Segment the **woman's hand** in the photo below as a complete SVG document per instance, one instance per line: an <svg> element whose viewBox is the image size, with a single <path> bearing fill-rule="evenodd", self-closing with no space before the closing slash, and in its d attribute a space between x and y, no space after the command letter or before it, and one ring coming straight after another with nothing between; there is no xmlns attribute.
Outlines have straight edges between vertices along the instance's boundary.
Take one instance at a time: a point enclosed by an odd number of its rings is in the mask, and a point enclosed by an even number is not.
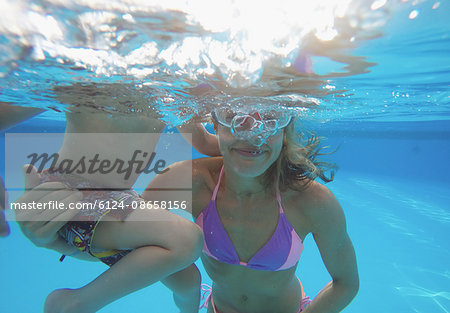
<svg viewBox="0 0 450 313"><path fill-rule="evenodd" d="M14 202L24 209L15 209L16 219L24 235L37 246L50 248L58 239L57 231L77 214L77 210L69 209L69 204L82 200L82 192L72 190L63 184L58 182L49 182L40 184L40 177L35 167L32 167L28 174L26 170L32 165L26 165L24 168L25 182L25 194ZM63 209L36 209L39 205L45 208L45 204L52 203L49 201L56 201L62 204Z"/></svg>
<svg viewBox="0 0 450 313"><path fill-rule="evenodd" d="M205 128L200 122L191 121L186 124L176 127L179 131L188 142L199 152L205 155L210 156L217 156L221 155L217 137L213 134L209 133ZM186 136L186 134L191 134L191 136Z"/></svg>

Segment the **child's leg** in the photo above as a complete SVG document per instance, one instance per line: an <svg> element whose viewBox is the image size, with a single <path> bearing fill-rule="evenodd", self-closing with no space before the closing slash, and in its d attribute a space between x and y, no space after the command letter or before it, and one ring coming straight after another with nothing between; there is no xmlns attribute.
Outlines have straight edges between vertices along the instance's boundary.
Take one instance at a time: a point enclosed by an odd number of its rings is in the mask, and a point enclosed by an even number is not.
<svg viewBox="0 0 450 313"><path fill-rule="evenodd" d="M200 255L203 242L202 232L196 225L183 218L164 210L136 210L129 216L125 222L102 220L97 227L91 248L94 253L96 249L106 250L105 249L133 250L92 282L82 288L74 290L58 290L51 294L46 301L45 313L78 312L88 313L96 311L119 298L156 282L192 264Z"/></svg>
<svg viewBox="0 0 450 313"><path fill-rule="evenodd" d="M164 285L173 291L174 295L174 300L181 312L193 312L197 313L199 308L201 288L201 276L199 271L195 264L192 265L180 271L169 276L161 281Z"/></svg>

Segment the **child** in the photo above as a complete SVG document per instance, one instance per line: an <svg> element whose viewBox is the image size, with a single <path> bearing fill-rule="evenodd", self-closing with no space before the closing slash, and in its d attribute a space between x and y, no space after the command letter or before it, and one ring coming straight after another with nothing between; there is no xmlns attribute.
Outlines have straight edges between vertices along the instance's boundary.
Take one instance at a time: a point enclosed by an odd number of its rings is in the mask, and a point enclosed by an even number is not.
<svg viewBox="0 0 450 313"><path fill-rule="evenodd" d="M91 283L79 289L63 289L52 292L45 301L44 313L77 312L95 312L109 303L132 292L161 280L173 291L176 302L182 313L197 312L200 295L200 286L186 288L183 281L195 279L199 276L194 267L192 275L186 275L190 270L184 271L180 279L177 272L190 266L200 256L202 241L202 231L194 224L166 210L132 210L144 200L131 189L139 174L135 171L128 177L112 172L104 174L85 173L78 175L48 171L37 174L34 168L32 174L39 178L30 188L40 183L41 188L53 190L48 199L57 200L64 198L66 188L83 190L67 199L72 203L79 202L98 205L92 210L68 210L59 212L58 233L45 238L45 231L33 242L39 246L47 246L69 255L85 258L94 257L111 267ZM154 150L165 124L161 121L158 113L152 111L147 114L113 114L91 109L93 105L101 107L105 98L110 100L117 91L118 86L76 86L58 87L58 100L73 104L78 100L76 111L66 113L66 132L59 154L59 160L69 159L76 160L97 154L109 160L130 160L130 155L137 150L151 154ZM193 132L192 143L201 153L218 154L218 145L214 135L209 134L201 124L189 124L182 127L183 132ZM129 208L122 210L113 210L107 207L100 207L100 202L115 202ZM23 231L34 222L27 219L27 212L19 212ZM123 89L118 97L114 97L114 101L120 102L128 98ZM55 223L47 223L43 217L41 225L55 226ZM26 193L18 202L26 202ZM81 99L88 101L89 105L80 103ZM152 135L132 135L136 133Z"/></svg>

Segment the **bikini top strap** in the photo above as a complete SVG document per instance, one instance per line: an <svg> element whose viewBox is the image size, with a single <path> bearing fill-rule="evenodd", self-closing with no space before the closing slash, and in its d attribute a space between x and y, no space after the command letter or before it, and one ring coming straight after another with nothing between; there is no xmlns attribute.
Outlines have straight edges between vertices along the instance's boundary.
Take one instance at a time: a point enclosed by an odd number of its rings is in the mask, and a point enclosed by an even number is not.
<svg viewBox="0 0 450 313"><path fill-rule="evenodd" d="M223 164L219 175L218 181L215 187L211 200L215 200L216 198L217 193L220 185L221 179L223 175L224 171L224 167Z"/></svg>
<svg viewBox="0 0 450 313"><path fill-rule="evenodd" d="M276 196L279 207L279 211L281 213L279 214L284 213L282 206L281 199L280 191L279 190L278 185L276 188Z"/></svg>

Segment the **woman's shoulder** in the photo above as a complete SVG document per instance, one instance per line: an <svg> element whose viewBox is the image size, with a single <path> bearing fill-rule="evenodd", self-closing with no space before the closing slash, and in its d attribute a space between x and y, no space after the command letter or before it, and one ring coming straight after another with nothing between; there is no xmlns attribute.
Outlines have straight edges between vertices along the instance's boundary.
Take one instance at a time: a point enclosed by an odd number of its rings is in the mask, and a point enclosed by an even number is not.
<svg viewBox="0 0 450 313"><path fill-rule="evenodd" d="M144 199L151 199L152 197L151 191L164 188L180 189L179 188L185 189L187 188L192 190L192 204L193 214L196 218L203 207L207 204L210 199L222 165L222 157L208 157L197 159L180 161L172 164L164 169L162 173L157 175L150 183L147 189L143 194Z"/></svg>
<svg viewBox="0 0 450 313"><path fill-rule="evenodd" d="M218 156L214 157L206 157L194 159L192 161L193 169L197 169L206 170L218 168L220 169L223 163L223 159L222 156Z"/></svg>
<svg viewBox="0 0 450 313"><path fill-rule="evenodd" d="M212 181L216 180L215 178L219 175L223 162L222 157L207 157L203 158L200 158L192 160L192 178L194 182L200 183L201 182L210 184Z"/></svg>
<svg viewBox="0 0 450 313"><path fill-rule="evenodd" d="M335 196L329 188L323 184L314 180L308 183L302 193L298 195L303 197L311 206L313 208L328 206L331 201L335 200Z"/></svg>
<svg viewBox="0 0 450 313"><path fill-rule="evenodd" d="M298 183L294 186L284 188L289 196L294 202L307 204L309 208L319 207L324 205L328 202L334 199L333 193L325 185L318 182L314 180L304 181Z"/></svg>
<svg viewBox="0 0 450 313"><path fill-rule="evenodd" d="M185 175L192 173L192 178L193 182L198 182L206 179L210 176L217 172L219 172L222 164L222 157L204 157L206 158L201 158L189 160L185 160L174 163L167 167L164 171L171 172L171 176L175 176L181 179L180 175L182 175L187 177L191 175Z"/></svg>
<svg viewBox="0 0 450 313"><path fill-rule="evenodd" d="M339 204L338 201L330 189L326 186L316 181L310 181L306 184L304 184L299 188L290 189L287 191L288 197L289 210L295 213L293 214L300 217L299 218L307 220L311 231L315 230L316 226L322 223L326 220L339 218L342 214L342 209Z"/></svg>
<svg viewBox="0 0 450 313"><path fill-rule="evenodd" d="M218 179L223 162L221 157L209 157L205 158L196 159L192 160L192 181L193 199L192 197L193 205L193 216L196 218L206 206L210 200L214 189Z"/></svg>

